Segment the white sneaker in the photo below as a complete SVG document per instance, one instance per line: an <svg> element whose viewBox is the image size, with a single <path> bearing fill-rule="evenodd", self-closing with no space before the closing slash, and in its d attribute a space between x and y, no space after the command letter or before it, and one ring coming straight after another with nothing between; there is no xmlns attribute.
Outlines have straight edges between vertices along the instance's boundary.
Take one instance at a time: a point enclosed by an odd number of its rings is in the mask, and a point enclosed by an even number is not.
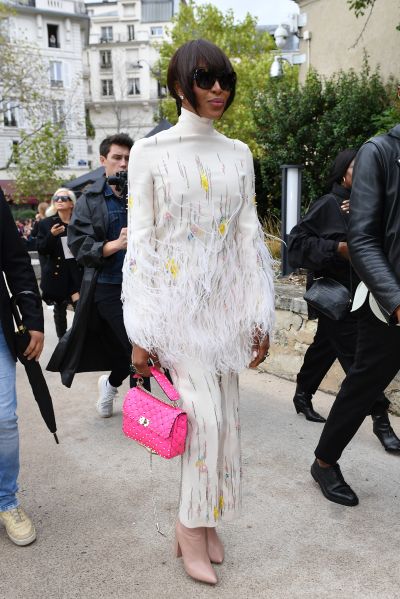
<svg viewBox="0 0 400 599"><path fill-rule="evenodd" d="M36 539L36 531L32 521L22 508L21 505L17 507L7 511L0 512L0 521L4 524L7 533L11 541L13 541L16 545L23 546L28 545Z"/></svg>
<svg viewBox="0 0 400 599"><path fill-rule="evenodd" d="M118 392L118 388L114 387L109 383L108 379L108 375L101 375L98 380L98 387L99 393L98 400L96 405L97 411L100 417L105 418L111 417L113 413L113 402Z"/></svg>

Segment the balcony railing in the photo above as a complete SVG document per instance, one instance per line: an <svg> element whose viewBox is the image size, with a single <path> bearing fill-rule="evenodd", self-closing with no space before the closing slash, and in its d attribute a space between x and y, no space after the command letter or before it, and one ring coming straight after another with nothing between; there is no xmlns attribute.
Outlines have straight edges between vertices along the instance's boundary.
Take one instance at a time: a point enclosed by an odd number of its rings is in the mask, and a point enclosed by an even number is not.
<svg viewBox="0 0 400 599"><path fill-rule="evenodd" d="M134 39L131 38L128 33L113 33L113 37L111 38L108 36L100 35L102 34L91 33L89 44L111 43L109 44L118 43L131 43L136 44L139 42L148 41L149 37L147 32L138 31L135 35Z"/></svg>
<svg viewBox="0 0 400 599"><path fill-rule="evenodd" d="M57 80L51 79L50 81L51 87L56 88L62 88L64 87L63 82L62 80Z"/></svg>
<svg viewBox="0 0 400 599"><path fill-rule="evenodd" d="M36 0L11 0L11 4L13 4L23 6L36 7Z"/></svg>

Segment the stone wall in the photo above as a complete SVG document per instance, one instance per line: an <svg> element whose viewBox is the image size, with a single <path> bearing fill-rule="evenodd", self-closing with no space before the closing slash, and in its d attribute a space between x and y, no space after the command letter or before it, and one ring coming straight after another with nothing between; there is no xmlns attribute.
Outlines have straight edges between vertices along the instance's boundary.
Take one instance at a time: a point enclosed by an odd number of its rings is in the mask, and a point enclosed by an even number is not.
<svg viewBox="0 0 400 599"><path fill-rule="evenodd" d="M307 305L303 298L304 288L299 285L277 283L276 288L276 323L275 336L270 351L270 357L261 365L263 370L272 374L294 381L303 361L304 353L312 341L316 330L316 321L307 319ZM324 379L320 387L322 391L336 394L344 375L339 363L335 363ZM400 416L400 378L398 374L387 390L387 395L391 402L391 410Z"/></svg>
<svg viewBox="0 0 400 599"><path fill-rule="evenodd" d="M295 381L302 364L305 351L312 341L316 330L316 320L308 320L307 305L303 298L304 289L301 285L276 283L275 287L276 297L276 326L274 340L271 346L268 359L261 365L260 369L273 375ZM339 363L335 362L321 384L320 389L325 392L336 394L344 375ZM388 388L387 395L392 404L391 411L400 416L400 376L398 375ZM30 252L32 262L37 278L40 279L40 267L37 252Z"/></svg>

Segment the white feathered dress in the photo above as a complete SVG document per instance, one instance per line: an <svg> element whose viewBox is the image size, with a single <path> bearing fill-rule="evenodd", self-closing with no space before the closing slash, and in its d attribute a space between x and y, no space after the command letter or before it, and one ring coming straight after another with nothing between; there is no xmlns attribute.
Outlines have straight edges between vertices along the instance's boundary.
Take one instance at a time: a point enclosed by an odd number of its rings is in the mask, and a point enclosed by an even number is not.
<svg viewBox="0 0 400 599"><path fill-rule="evenodd" d="M227 138L215 130L212 121L183 109L177 125L153 137L137 141L131 152L129 166L128 246L124 265L123 292L125 326L132 343L158 354L162 364L170 369L188 415L190 425L183 463L180 520L186 527L215 526L220 516L231 517L240 506L240 458L237 373L250 363L253 332L271 333L274 319L274 299L271 261L257 216L255 202L253 160L248 147L240 141Z"/></svg>

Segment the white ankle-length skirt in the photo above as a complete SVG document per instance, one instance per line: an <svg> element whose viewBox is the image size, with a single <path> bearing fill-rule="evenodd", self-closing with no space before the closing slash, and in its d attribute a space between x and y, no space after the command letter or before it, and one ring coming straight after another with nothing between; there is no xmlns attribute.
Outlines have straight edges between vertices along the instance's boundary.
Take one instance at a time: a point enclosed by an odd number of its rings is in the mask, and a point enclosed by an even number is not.
<svg viewBox="0 0 400 599"><path fill-rule="evenodd" d="M170 370L173 381L180 394L182 409L188 413L188 432L185 451L182 457L181 488L179 518L182 524L188 527L215 527L220 520L228 520L237 516L241 505L241 462L238 375L234 373L219 375L206 371L200 364L177 364Z"/></svg>

